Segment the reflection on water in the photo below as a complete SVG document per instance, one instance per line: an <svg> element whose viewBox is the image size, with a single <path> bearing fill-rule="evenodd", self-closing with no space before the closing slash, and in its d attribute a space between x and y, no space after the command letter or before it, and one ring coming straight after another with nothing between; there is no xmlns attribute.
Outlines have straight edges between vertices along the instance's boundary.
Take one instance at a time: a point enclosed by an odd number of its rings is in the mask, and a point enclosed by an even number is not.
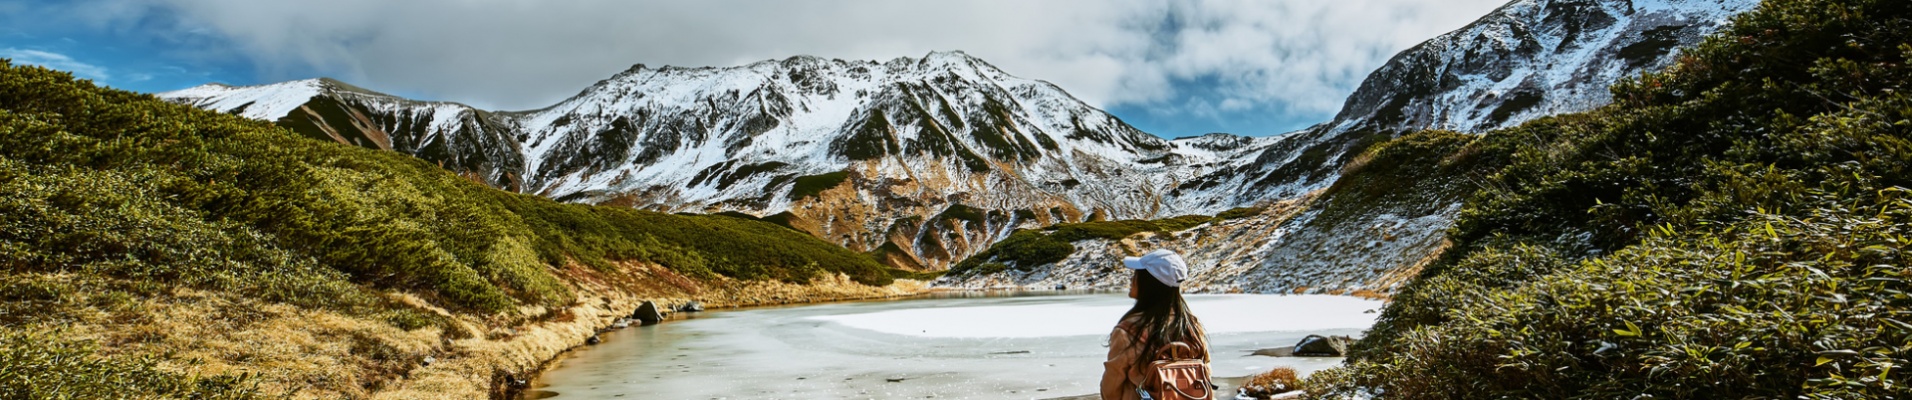
<svg viewBox="0 0 1912 400"><path fill-rule="evenodd" d="M1096 393L1109 329L1133 301L1118 293L1034 296L945 293L932 298L901 301L865 302L706 312L656 326L631 328L606 334L602 344L572 353L540 378L530 396L553 396L558 399L675 399L872 398L1059 398ZM1307 334L1354 335L1371 324L1380 302L1330 296L1292 296L1190 295L1191 307L1210 329L1216 376L1242 376L1285 365L1306 373L1333 365L1339 359L1262 357L1246 355L1256 349L1290 345Z"/></svg>

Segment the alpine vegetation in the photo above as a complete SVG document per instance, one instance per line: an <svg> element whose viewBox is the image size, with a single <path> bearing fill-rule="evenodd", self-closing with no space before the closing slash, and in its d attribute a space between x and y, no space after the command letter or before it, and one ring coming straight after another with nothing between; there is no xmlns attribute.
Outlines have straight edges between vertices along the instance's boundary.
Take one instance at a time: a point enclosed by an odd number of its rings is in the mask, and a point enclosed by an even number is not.
<svg viewBox="0 0 1912 400"><path fill-rule="evenodd" d="M774 224L729 217L673 215L621 207L576 205L490 188L412 156L311 139L270 124L166 102L149 95L99 88L63 72L0 64L0 267L0 388L27 398L298 396L307 397L361 396L411 373L430 355L447 359L438 369L448 380L489 379L528 372L598 321L581 313L625 311L632 296L678 296L758 282L830 282L840 278L864 285L889 285L895 280L875 259ZM467 385L445 388L446 393L486 389ZM544 331L549 339L516 339Z"/></svg>
<svg viewBox="0 0 1912 400"><path fill-rule="evenodd" d="M1448 154L1493 171L1469 198L1450 237L1454 247L1399 292L1345 366L1310 378L1309 384L1336 397L1421 398L1891 398L1907 394L1907 343L1912 343L1907 236L1912 229L1912 97L1903 90L1912 79L1912 3L1886 0L1770 0L1684 54L1672 68L1625 81L1612 88L1614 104L1584 113L1556 116L1487 134Z"/></svg>

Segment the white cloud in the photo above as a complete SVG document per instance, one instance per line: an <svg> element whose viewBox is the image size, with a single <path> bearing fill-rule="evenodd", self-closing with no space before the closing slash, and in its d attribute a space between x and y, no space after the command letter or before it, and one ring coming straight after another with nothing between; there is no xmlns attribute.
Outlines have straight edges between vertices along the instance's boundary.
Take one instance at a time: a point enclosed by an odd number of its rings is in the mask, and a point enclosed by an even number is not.
<svg viewBox="0 0 1912 400"><path fill-rule="evenodd" d="M105 68L77 61L63 54L28 49L6 48L0 50L0 58L12 59L15 64L36 65L48 68L72 72L76 76L103 82L111 77Z"/></svg>
<svg viewBox="0 0 1912 400"><path fill-rule="evenodd" d="M1331 114L1367 73L1398 51L1474 20L1506 0L1014 0L916 1L862 0L825 1L489 0L337 0L322 2L255 0L84 0L72 7L94 26L110 29L134 20L171 19L162 35L211 35L227 39L269 79L296 79L295 71L320 71L373 88L471 103L480 107L519 109L546 106L631 65L725 66L802 54L836 58L882 60L940 50L964 50L1019 76L1049 80L1087 101L1102 106L1147 105L1165 112L1268 109L1303 114Z"/></svg>

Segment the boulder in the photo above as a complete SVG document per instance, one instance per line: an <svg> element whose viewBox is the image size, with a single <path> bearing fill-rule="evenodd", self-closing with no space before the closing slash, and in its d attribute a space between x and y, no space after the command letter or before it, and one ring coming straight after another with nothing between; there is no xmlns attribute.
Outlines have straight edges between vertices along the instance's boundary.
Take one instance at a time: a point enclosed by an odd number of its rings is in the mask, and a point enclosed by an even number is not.
<svg viewBox="0 0 1912 400"><path fill-rule="evenodd" d="M659 308L654 302L648 300L643 302L630 317L637 320L644 326L653 325L662 321L664 317Z"/></svg>
<svg viewBox="0 0 1912 400"><path fill-rule="evenodd" d="M1331 336L1309 335L1295 345L1293 354L1297 356L1336 357L1341 357L1345 356L1349 345L1354 341L1346 336Z"/></svg>
<svg viewBox="0 0 1912 400"><path fill-rule="evenodd" d="M594 335L586 339L586 345L596 345L601 343L601 339L599 335Z"/></svg>
<svg viewBox="0 0 1912 400"><path fill-rule="evenodd" d="M705 308L699 301L692 300L677 307L677 311L682 312L701 312L705 310Z"/></svg>

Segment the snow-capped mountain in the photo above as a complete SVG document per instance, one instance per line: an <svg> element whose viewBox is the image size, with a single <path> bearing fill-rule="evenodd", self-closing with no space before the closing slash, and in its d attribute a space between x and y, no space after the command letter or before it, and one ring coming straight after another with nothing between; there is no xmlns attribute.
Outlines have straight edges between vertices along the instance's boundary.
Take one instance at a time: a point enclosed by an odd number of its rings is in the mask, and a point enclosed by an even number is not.
<svg viewBox="0 0 1912 400"><path fill-rule="evenodd" d="M501 187L572 201L617 204L673 211L714 212L735 211L773 219L858 250L887 252L895 265L936 268L980 250L1017 227L1096 218L1149 218L1185 210L1163 202L1162 194L1182 181L1210 171L1268 141L1220 134L1170 141L1147 134L1043 81L1015 77L962 52L936 52L923 57L876 62L795 57L728 68L632 67L552 107L522 112L486 112L451 103L409 101L322 79L241 88L209 85L160 95L174 101L284 124L312 136L414 154Z"/></svg>
<svg viewBox="0 0 1912 400"><path fill-rule="evenodd" d="M1695 45L1738 14L1758 6L1759 0L1515 0L1469 25L1403 51L1365 79L1334 120L1286 136L1290 139L1268 147L1249 159L1180 185L1171 196L1172 203L1239 204L1261 199L1288 198L1329 185L1338 177L1339 169L1368 146L1408 132L1431 129L1478 133L1514 126L1540 117L1589 110L1610 103L1608 87L1620 80L1667 67L1677 58L1678 48Z"/></svg>
<svg viewBox="0 0 1912 400"><path fill-rule="evenodd" d="M1695 45L1734 16L1758 6L1758 0L1524 0L1512 2L1469 26L1431 40L1402 53L1367 78L1334 121L1331 129L1341 131L1363 130L1400 131L1438 129L1475 133L1508 127L1540 117L1587 110L1610 103L1609 86L1622 79L1665 68L1677 58L1677 48Z"/></svg>
<svg viewBox="0 0 1912 400"><path fill-rule="evenodd" d="M960 51L876 63L798 57L731 68L632 68L555 106L518 115L519 131L525 134L527 185L543 195L606 200L638 192L651 201L695 209L732 204L773 213L788 209L793 178L853 169L866 179L944 180L977 198L971 205L994 205L1008 199L988 199L1023 186L1073 186L1051 191L1076 203L1122 215L1146 215L1153 206L1126 198L1132 195L1090 187L1123 172L1163 172L1164 168L1130 168L1170 154L1174 146L1077 100L1050 83L1014 77ZM1109 165L1121 166L1126 171L1105 171ZM1082 184L1061 184L1071 178Z"/></svg>
<svg viewBox="0 0 1912 400"><path fill-rule="evenodd" d="M1403 51L1367 78L1334 120L1290 135L1247 158L1180 185L1167 201L1183 204L1241 204L1267 198L1303 198L1340 180L1343 168L1369 146L1414 131L1440 128L1474 134L1509 127L1545 116L1590 110L1611 102L1608 87L1622 79L1665 68L1675 61L1679 48L1696 45L1735 15L1758 7L1758 0L1515 0L1468 26ZM1365 214L1333 219L1319 219L1322 211L1349 200L1338 196L1316 198L1283 227L1281 240L1242 242L1266 245L1248 258L1229 262L1255 265L1228 279L1230 284L1247 291L1280 292L1295 290L1360 289L1385 290L1399 283L1402 275L1441 251L1443 233L1457 216L1462 196L1442 195L1437 205L1412 202L1369 208ZM1192 259L1222 259L1197 251ZM1425 189L1386 188L1397 192Z"/></svg>
<svg viewBox="0 0 1912 400"><path fill-rule="evenodd" d="M249 87L236 87L219 84L211 84L160 94L162 98L254 119L269 120L308 136L371 148L399 151L432 161L496 187L517 189L517 167L523 163L523 156L510 130L511 123L492 114L457 103L416 101L367 90L331 79L321 78Z"/></svg>
<svg viewBox="0 0 1912 400"><path fill-rule="evenodd" d="M1757 0L1517 0L1466 27L1402 52L1366 80L1334 120L1302 131L1262 139L1219 134L1168 140L1149 135L1043 81L1016 77L959 51L882 62L833 60L802 56L725 68L633 67L550 107L530 111L490 112L452 103L407 100L324 79L248 87L209 85L160 95L173 101L279 123L314 137L413 154L497 187L572 201L691 212L736 212L777 222L879 257L891 265L936 270L984 249L1014 229L1099 218L1121 219L1200 214L1299 197L1330 185L1359 150L1409 131L1434 128L1481 132L1557 113L1587 110L1608 102L1606 87L1620 79L1669 65L1677 47L1694 44L1732 15L1757 5ZM1397 219L1421 221L1427 215L1398 215ZM1295 242L1274 247L1316 248Z"/></svg>

